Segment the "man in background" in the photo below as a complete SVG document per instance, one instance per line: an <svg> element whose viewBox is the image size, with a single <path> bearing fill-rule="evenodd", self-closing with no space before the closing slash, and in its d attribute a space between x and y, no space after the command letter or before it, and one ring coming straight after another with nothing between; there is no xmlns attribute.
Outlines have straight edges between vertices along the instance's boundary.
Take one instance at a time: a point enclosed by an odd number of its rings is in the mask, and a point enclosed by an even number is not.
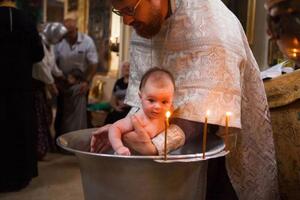
<svg viewBox="0 0 300 200"><path fill-rule="evenodd" d="M80 93L77 95L85 95L89 89L89 84L92 80L93 76L95 75L98 62L98 57L95 45L92 39L88 35L78 32L77 21L75 17L71 17L64 20L64 24L68 31L66 37L60 43L56 45L55 50L56 57L58 66L63 72L66 77L71 70L75 68L80 69L84 74L84 80L86 81L81 82ZM62 134L61 130L62 120L63 103L64 87L64 80L58 81L58 86L60 94L57 98L57 111L55 120L55 124L56 138ZM86 119L80 119L83 120L88 120Z"/></svg>

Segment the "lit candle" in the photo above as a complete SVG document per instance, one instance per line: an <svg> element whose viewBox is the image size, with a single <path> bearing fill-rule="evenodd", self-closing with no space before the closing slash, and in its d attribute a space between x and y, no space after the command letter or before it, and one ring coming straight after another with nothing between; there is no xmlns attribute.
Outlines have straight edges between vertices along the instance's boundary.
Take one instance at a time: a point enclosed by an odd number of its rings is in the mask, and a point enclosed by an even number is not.
<svg viewBox="0 0 300 200"><path fill-rule="evenodd" d="M225 148L226 152L228 149L228 141L229 127L229 116L231 116L231 112L226 112L225 125Z"/></svg>
<svg viewBox="0 0 300 200"><path fill-rule="evenodd" d="M208 109L206 112L204 125L203 136L202 153L203 151L203 159L205 159L206 146L207 138L207 127L208 117L210 113L210 112Z"/></svg>
<svg viewBox="0 0 300 200"><path fill-rule="evenodd" d="M170 111L167 111L166 113L165 128L165 136L164 151L164 159L167 160L167 130L169 126L169 118L171 114Z"/></svg>

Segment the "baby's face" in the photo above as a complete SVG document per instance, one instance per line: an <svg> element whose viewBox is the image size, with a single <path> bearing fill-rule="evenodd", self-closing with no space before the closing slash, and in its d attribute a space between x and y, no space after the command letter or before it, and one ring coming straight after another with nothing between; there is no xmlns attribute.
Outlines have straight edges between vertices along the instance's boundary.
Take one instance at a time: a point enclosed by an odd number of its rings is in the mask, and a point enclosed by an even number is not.
<svg viewBox="0 0 300 200"><path fill-rule="evenodd" d="M140 94L142 105L144 112L149 118L153 119L160 118L164 118L165 116L166 111L170 110L171 109L174 93L174 87L171 81L170 80L170 84L166 85L163 87L159 87L153 83L147 82L143 89L141 90Z"/></svg>

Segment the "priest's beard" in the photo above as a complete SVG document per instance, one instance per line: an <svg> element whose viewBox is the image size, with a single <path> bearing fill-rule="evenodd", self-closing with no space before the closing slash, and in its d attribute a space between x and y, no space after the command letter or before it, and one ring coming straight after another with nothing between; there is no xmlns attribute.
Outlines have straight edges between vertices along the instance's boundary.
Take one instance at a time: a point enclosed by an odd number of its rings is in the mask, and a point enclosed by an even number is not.
<svg viewBox="0 0 300 200"><path fill-rule="evenodd" d="M132 24L138 35L145 38L151 38L157 34L160 30L162 25L162 15L159 9L155 8L153 8L151 12L151 16L149 18L148 23L143 22L139 21L136 21Z"/></svg>

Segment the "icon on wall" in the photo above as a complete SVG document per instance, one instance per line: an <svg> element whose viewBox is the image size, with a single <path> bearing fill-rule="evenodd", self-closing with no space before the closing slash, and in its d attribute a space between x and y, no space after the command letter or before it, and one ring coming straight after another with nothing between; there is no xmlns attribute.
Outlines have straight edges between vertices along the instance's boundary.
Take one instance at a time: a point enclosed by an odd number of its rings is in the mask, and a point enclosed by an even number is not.
<svg viewBox="0 0 300 200"><path fill-rule="evenodd" d="M68 0L68 10L67 8L68 12L72 11L76 11L78 8L78 0Z"/></svg>

